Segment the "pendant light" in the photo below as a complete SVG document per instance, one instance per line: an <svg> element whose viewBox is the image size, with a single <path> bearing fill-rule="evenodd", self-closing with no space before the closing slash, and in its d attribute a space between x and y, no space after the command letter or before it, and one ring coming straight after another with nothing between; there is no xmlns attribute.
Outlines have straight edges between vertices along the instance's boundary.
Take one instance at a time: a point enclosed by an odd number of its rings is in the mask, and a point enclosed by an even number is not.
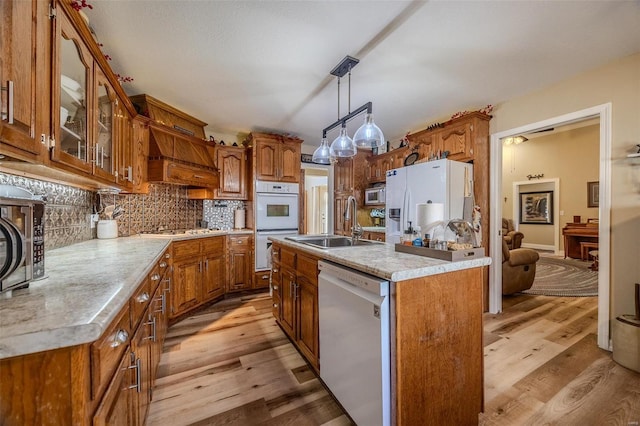
<svg viewBox="0 0 640 426"><path fill-rule="evenodd" d="M384 136L381 130L374 122L372 113L367 113L365 116L365 123L358 129L354 135L353 141L357 148L363 149L381 147L385 140Z"/></svg>
<svg viewBox="0 0 640 426"><path fill-rule="evenodd" d="M314 151L312 161L319 164L330 164L331 161L340 158L346 158L356 156L358 148L365 149L370 149L383 146L385 140L382 130L373 122L372 107L372 103L368 102L343 117L340 117L340 78L348 73L349 77L349 111L350 109L350 89L351 71L354 66L359 63L359 59L347 56L329 73L338 77L338 120L330 125L323 129L321 145ZM353 140L348 136L346 128L346 123L353 118L366 110L365 122L356 132ZM338 126L341 125L340 134L332 143L327 151L328 140L326 136L328 131Z"/></svg>
<svg viewBox="0 0 640 426"><path fill-rule="evenodd" d="M326 136L322 138L321 145L313 152L312 160L314 163L321 164L330 165L330 148Z"/></svg>

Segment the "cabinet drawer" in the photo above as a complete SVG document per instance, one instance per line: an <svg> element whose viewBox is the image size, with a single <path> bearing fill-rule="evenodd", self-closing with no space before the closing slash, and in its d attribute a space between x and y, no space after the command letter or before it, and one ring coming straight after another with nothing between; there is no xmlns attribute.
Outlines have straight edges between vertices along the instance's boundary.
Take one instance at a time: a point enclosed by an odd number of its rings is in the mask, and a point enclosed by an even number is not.
<svg viewBox="0 0 640 426"><path fill-rule="evenodd" d="M316 258L310 257L303 255L299 254L297 258L297 272L307 278L309 282L317 286L318 267L318 263Z"/></svg>
<svg viewBox="0 0 640 426"><path fill-rule="evenodd" d="M219 237L205 238L201 240L202 248L202 253L215 253L224 254L224 241L225 237L221 236Z"/></svg>
<svg viewBox="0 0 640 426"><path fill-rule="evenodd" d="M170 271L170 268L172 264L172 257L171 250L167 250L158 261L157 264L161 278L165 276L163 275L168 271Z"/></svg>
<svg viewBox="0 0 640 426"><path fill-rule="evenodd" d="M280 315L281 309L281 299L274 292L274 294L272 298L272 308L273 316L279 320L280 320L281 314Z"/></svg>
<svg viewBox="0 0 640 426"><path fill-rule="evenodd" d="M149 287L148 288L149 294L153 294L156 290L164 275L164 271L161 271L160 267L157 264L152 271L148 276Z"/></svg>
<svg viewBox="0 0 640 426"><path fill-rule="evenodd" d="M229 236L228 239L229 237L230 248L236 248L249 247L251 243L251 236L247 235L242 235L244 236Z"/></svg>
<svg viewBox="0 0 640 426"><path fill-rule="evenodd" d="M198 239L193 240L189 240L173 242L173 258L180 258L198 256L200 253L200 243Z"/></svg>
<svg viewBox="0 0 640 426"><path fill-rule="evenodd" d="M289 267L295 269L296 265L296 253L286 248L282 247L280 250L280 262L283 267Z"/></svg>
<svg viewBox="0 0 640 426"><path fill-rule="evenodd" d="M254 288L265 288L269 286L269 280L270 272L271 271L268 270L264 271L259 271L255 272L254 276L253 285Z"/></svg>
<svg viewBox="0 0 640 426"><path fill-rule="evenodd" d="M150 301L152 292L150 288L150 279L146 279L139 287L130 300L131 331L135 329ZM153 282L154 290L158 283L159 275L157 280ZM154 275L153 271L150 276Z"/></svg>
<svg viewBox="0 0 640 426"><path fill-rule="evenodd" d="M127 304L124 309L120 312L100 339L91 344L90 350L91 380L91 389L92 399L98 398L101 393L110 381L121 357L130 342L131 333L130 322L130 312Z"/></svg>

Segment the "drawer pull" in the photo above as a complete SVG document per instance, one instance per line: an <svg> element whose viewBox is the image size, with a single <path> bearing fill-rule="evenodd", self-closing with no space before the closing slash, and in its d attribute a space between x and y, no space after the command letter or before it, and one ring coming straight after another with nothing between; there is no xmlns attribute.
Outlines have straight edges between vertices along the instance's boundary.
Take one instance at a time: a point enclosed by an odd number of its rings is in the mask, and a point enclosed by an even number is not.
<svg viewBox="0 0 640 426"><path fill-rule="evenodd" d="M273 285L273 290L278 290L279 286L278 288L278 285Z"/></svg>
<svg viewBox="0 0 640 426"><path fill-rule="evenodd" d="M273 306L273 308L277 309L279 307L278 303L274 303Z"/></svg>
<svg viewBox="0 0 640 426"><path fill-rule="evenodd" d="M171 255L170 253L166 253L164 257L167 259L168 259L172 256Z"/></svg>
<svg viewBox="0 0 640 426"><path fill-rule="evenodd" d="M146 292L145 292L140 295L136 297L136 301L140 303L144 303L148 301L149 301L150 297L148 293Z"/></svg>
<svg viewBox="0 0 640 426"><path fill-rule="evenodd" d="M262 275L261 278L262 280L266 280L269 279L269 275Z"/></svg>
<svg viewBox="0 0 640 426"><path fill-rule="evenodd" d="M278 273L278 269L276 268L274 268L273 271L273 273Z"/></svg>
<svg viewBox="0 0 640 426"><path fill-rule="evenodd" d="M167 263L163 261L159 264L159 267L164 268L168 267L167 266Z"/></svg>
<svg viewBox="0 0 640 426"><path fill-rule="evenodd" d="M119 329L112 337L110 346L115 348L127 342L129 336L126 330Z"/></svg>
<svg viewBox="0 0 640 426"><path fill-rule="evenodd" d="M160 280L160 275L158 274L154 274L151 276L151 280L153 281L157 281Z"/></svg>

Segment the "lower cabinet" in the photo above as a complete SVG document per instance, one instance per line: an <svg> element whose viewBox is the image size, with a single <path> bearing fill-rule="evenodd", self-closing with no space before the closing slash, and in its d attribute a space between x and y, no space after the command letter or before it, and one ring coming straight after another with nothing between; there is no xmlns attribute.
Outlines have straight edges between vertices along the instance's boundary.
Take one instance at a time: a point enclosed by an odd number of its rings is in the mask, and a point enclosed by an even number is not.
<svg viewBox="0 0 640 426"><path fill-rule="evenodd" d="M272 300L274 316L285 332L303 355L316 371L319 371L319 334L318 311L318 258L292 250L274 242L272 248L272 281L273 293Z"/></svg>
<svg viewBox="0 0 640 426"><path fill-rule="evenodd" d="M131 396L132 377L133 375L129 367L131 365L129 353L122 358L115 375L93 417L93 426L118 425L134 425L136 418L135 412L133 406L133 399Z"/></svg>
<svg viewBox="0 0 640 426"><path fill-rule="evenodd" d="M252 289L253 265L252 235L242 235L238 236L232 235L227 236L228 258L228 272L227 291L231 292Z"/></svg>
<svg viewBox="0 0 640 426"><path fill-rule="evenodd" d="M180 241L173 242L173 265L174 269L172 294L171 301L170 318L174 318L185 313L195 307L224 295L225 271L225 236L218 236L205 238Z"/></svg>

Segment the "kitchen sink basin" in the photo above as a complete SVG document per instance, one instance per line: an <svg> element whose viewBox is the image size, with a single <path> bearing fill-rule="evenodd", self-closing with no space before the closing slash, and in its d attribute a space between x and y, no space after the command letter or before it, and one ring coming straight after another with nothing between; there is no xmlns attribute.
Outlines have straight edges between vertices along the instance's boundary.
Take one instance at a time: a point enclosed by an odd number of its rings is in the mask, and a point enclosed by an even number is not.
<svg viewBox="0 0 640 426"><path fill-rule="evenodd" d="M327 235L328 236L297 236L285 237L285 239L324 249L360 246L365 246L379 244L383 244L380 242L359 239L361 240L352 241L351 237Z"/></svg>

